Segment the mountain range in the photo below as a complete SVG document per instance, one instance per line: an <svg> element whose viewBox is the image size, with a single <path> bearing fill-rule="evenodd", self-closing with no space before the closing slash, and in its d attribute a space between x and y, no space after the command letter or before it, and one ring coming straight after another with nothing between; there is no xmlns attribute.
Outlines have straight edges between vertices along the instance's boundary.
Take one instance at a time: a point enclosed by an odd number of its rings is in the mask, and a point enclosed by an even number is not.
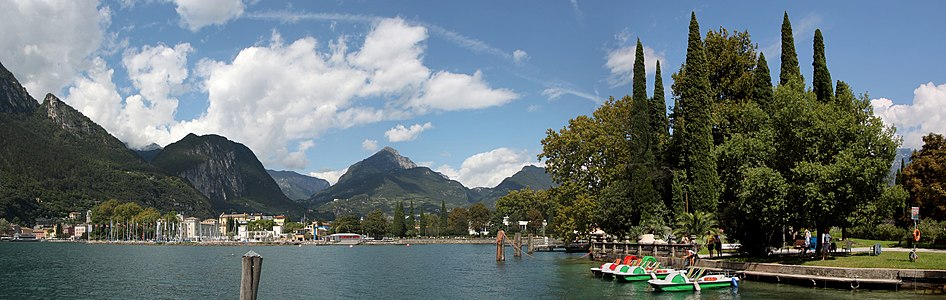
<svg viewBox="0 0 946 300"><path fill-rule="evenodd" d="M426 167L418 166L408 158L400 155L394 148L386 147L373 155L349 167L336 184L314 195L305 202L313 209L338 215L348 213L364 214L373 209L378 208L389 214L399 200L407 207L412 203L417 211L435 212L440 210L442 203L449 208L465 206L478 202L483 202L492 206L498 198L512 190L528 186L534 189L546 189L552 187L554 183L541 167L527 166L495 187L469 189L460 183Z"/></svg>
<svg viewBox="0 0 946 300"><path fill-rule="evenodd" d="M154 207L163 212L174 211L197 217L210 217L223 212L260 212L274 214L330 216L345 212L364 214L378 207L389 213L398 201L414 202L415 209L432 212L440 210L441 201L451 208L483 201L492 206L498 198L512 190L527 187L545 189L555 185L542 168L528 166L495 187L470 189L444 175L415 163L388 147L351 166L335 185L329 185L327 181L289 171L266 170L252 151L245 146L218 135L189 135L163 148L155 144L142 149L132 150L93 121L52 94L47 95L40 105L7 69L0 65L0 168L0 218L29 225L38 218L57 218L71 211L82 211L108 199L136 202L147 207Z"/></svg>
<svg viewBox="0 0 946 300"><path fill-rule="evenodd" d="M6 68L0 63L0 218L24 224L31 224L38 218L62 217L70 211L83 211L102 201L113 199L132 201L164 211L174 210L201 217L210 217L214 212L208 200L183 179L169 174L143 160L100 126L53 95L47 94L42 104L38 103Z"/></svg>

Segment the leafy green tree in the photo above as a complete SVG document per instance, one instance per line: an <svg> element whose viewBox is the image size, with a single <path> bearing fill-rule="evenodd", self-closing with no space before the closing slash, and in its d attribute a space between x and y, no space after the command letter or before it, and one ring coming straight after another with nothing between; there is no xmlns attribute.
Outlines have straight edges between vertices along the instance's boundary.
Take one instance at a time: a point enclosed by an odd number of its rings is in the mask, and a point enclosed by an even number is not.
<svg viewBox="0 0 946 300"><path fill-rule="evenodd" d="M468 213L466 209L461 207L456 207L449 213L448 220L448 225L449 231L451 235L460 236L467 236L469 233L469 224Z"/></svg>
<svg viewBox="0 0 946 300"><path fill-rule="evenodd" d="M832 226L845 226L848 219L860 206L879 197L881 192L898 143L894 138L892 129L884 126L880 119L874 115L866 95L859 99L850 96L830 103L824 103L816 99L814 94L794 88L778 87L775 92L776 102L786 103L774 119L775 139L777 149L776 167L791 184L788 198L792 200L790 206L799 208L798 225L812 224L818 229L819 237ZM848 91L842 95L854 95Z"/></svg>
<svg viewBox="0 0 946 300"><path fill-rule="evenodd" d="M479 202L474 204L469 208L468 213L468 217L470 225L470 228L474 229L478 234L486 229L490 221L491 217L491 211L487 208L485 204Z"/></svg>
<svg viewBox="0 0 946 300"><path fill-rule="evenodd" d="M723 103L748 100L752 97L754 85L754 75L752 71L755 69L757 61L756 54L756 46L751 41L748 31L730 31L724 28L708 31L703 42L705 57L705 70L709 82L711 103Z"/></svg>
<svg viewBox="0 0 946 300"><path fill-rule="evenodd" d="M381 239L388 230L388 225L387 220L383 213L380 209L375 209L366 215L362 227L363 225L364 230L367 235L376 239Z"/></svg>
<svg viewBox="0 0 946 300"><path fill-rule="evenodd" d="M62 239L67 237L63 229L62 223L56 223L55 227L56 233L56 238L58 239Z"/></svg>
<svg viewBox="0 0 946 300"><path fill-rule="evenodd" d="M424 217L424 223L428 224L427 229L426 227L427 236L443 236L445 228L440 226L440 222L441 218L437 215L433 214L426 214Z"/></svg>
<svg viewBox="0 0 946 300"><path fill-rule="evenodd" d="M679 91L679 109L676 118L682 119L680 123L682 127L674 136L679 135L682 160L681 165L690 181L687 191L687 197L693 211L716 212L719 180L716 170L716 164L713 155L713 144L711 124L712 103L708 92L710 88L706 66L706 62L698 24L695 13L691 13L686 61L682 71L680 84L675 84L675 92Z"/></svg>
<svg viewBox="0 0 946 300"><path fill-rule="evenodd" d="M794 43L794 38L790 21L786 10L784 14L781 30L781 57L780 80L780 85L787 85L792 81L803 84L804 79L801 73Z"/></svg>
<svg viewBox="0 0 946 300"><path fill-rule="evenodd" d="M781 245L782 239L782 227L788 220L788 209L787 196L789 188L788 182L776 171L767 167L753 167L745 170L742 181L739 185L736 201L728 207L728 235L740 241L742 246L741 251L757 256L766 255L771 247L777 247Z"/></svg>
<svg viewBox="0 0 946 300"><path fill-rule="evenodd" d="M274 220L255 220L257 221L252 221L248 222L247 227L249 231L271 231L272 229L276 224Z"/></svg>
<svg viewBox="0 0 946 300"><path fill-rule="evenodd" d="M920 150L913 153L910 164L904 168L901 175L904 186L910 194L910 203L914 206L918 206L923 216L939 220L946 220L946 176L942 175L946 173L946 139L942 134L930 133L922 138L924 143Z"/></svg>
<svg viewBox="0 0 946 300"><path fill-rule="evenodd" d="M404 210L402 202L398 201L396 204L393 213L393 219L391 225L389 229L392 236L399 237L404 237L406 233L405 218Z"/></svg>
<svg viewBox="0 0 946 300"><path fill-rule="evenodd" d="M335 220L332 224L332 229L331 227L333 233L355 233L362 232L359 217L353 214L348 214L340 217Z"/></svg>
<svg viewBox="0 0 946 300"><path fill-rule="evenodd" d="M831 76L826 64L826 60L823 37L820 29L816 29L814 35L814 41L813 46L814 50L813 59L813 90L818 100L824 102L828 102L832 100L834 94Z"/></svg>
<svg viewBox="0 0 946 300"><path fill-rule="evenodd" d="M298 222L286 222L282 229L283 233L294 233L305 228L305 224Z"/></svg>

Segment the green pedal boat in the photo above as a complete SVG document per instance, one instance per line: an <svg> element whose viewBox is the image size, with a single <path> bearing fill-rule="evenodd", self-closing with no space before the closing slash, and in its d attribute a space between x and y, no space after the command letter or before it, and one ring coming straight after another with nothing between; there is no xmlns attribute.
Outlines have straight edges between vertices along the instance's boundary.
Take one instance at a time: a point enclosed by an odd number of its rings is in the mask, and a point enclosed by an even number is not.
<svg viewBox="0 0 946 300"><path fill-rule="evenodd" d="M652 279L647 282L657 291L699 291L703 289L707 289L733 287L738 287L739 278L722 275L710 275L702 276L704 269L695 270L691 269L689 272L679 271L675 272L662 279Z"/></svg>
<svg viewBox="0 0 946 300"><path fill-rule="evenodd" d="M657 262L656 258L649 256L645 256L640 262L639 264L632 266L620 266L618 270L615 270L614 275L619 282L623 282L644 281L652 279L662 279L674 272L672 269L668 269L660 268L659 262Z"/></svg>

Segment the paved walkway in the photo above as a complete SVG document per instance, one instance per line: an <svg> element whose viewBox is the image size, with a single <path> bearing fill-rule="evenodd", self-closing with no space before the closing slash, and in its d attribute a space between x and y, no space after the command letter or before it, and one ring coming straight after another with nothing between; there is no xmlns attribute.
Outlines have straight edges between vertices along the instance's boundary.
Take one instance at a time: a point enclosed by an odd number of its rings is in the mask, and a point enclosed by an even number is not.
<svg viewBox="0 0 946 300"><path fill-rule="evenodd" d="M887 248L881 248L882 251L899 252L909 252L913 250L912 248L889 247ZM940 249L932 249L918 248L915 250L919 253L946 253L946 250ZM872 249L869 247L855 247L857 248L852 248L852 252L870 252Z"/></svg>

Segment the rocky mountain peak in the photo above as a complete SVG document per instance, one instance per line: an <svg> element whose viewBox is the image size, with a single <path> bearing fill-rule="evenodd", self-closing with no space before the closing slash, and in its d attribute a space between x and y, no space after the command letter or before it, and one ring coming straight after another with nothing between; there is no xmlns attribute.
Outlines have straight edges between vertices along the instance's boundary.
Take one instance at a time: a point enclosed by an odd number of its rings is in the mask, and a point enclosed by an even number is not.
<svg viewBox="0 0 946 300"><path fill-rule="evenodd" d="M67 104L63 102L53 94L47 94L41 107L43 108L47 117L64 130L77 135L88 135L93 134L103 129L87 117Z"/></svg>
<svg viewBox="0 0 946 300"><path fill-rule="evenodd" d="M31 113L37 108L38 104L36 100L30 96L26 89L18 81L11 72L0 63L0 112L7 113Z"/></svg>
<svg viewBox="0 0 946 300"><path fill-rule="evenodd" d="M373 155L363 160L356 163L349 167L347 172L340 177L338 182L343 182L355 177L363 176L372 174L385 173L395 170L400 170L416 168L416 164L408 158L400 155L398 151L390 147L386 147Z"/></svg>

